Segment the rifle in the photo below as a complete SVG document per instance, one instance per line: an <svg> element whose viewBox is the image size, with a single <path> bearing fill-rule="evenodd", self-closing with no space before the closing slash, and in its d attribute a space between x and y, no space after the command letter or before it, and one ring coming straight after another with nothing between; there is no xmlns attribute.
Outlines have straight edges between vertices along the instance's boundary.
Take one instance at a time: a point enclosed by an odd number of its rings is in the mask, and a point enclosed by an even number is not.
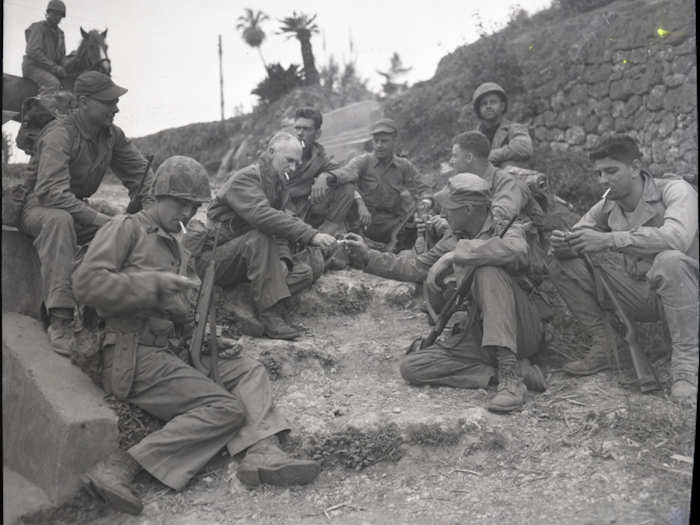
<svg viewBox="0 0 700 525"><path fill-rule="evenodd" d="M154 158L154 155L150 155L146 156L147 162L146 168L142 176L138 187L133 197L130 201L126 209L126 213L131 214L136 213L142 209L142 200L140 194L143 187L144 182L150 169L152 162Z"/></svg>
<svg viewBox="0 0 700 525"><path fill-rule="evenodd" d="M414 204L408 212L394 228L391 233L390 239L385 248L388 253L393 253L394 250L398 241L398 235L403 228L409 220L413 217L416 212L418 208L418 204Z"/></svg>
<svg viewBox="0 0 700 525"><path fill-rule="evenodd" d="M635 327L622 306L618 298L614 292L606 274L600 266L595 266L588 253L583 253L583 257L594 277L595 281L599 283L611 302L615 312L625 328L625 334L624 338L628 345L632 359L638 384L641 392L645 393L661 389L661 385L657 374L650 362L647 356L640 347L637 341ZM618 370L620 369L619 359L616 346L615 349L615 357L617 362Z"/></svg>
<svg viewBox="0 0 700 525"><path fill-rule="evenodd" d="M214 244L211 254L211 258L208 262L198 296L195 314L195 326L190 344L189 351L194 367L207 376L207 372L201 361L201 352L205 336L207 323L209 323L210 332L209 337L209 350L211 358L211 371L214 380L219 384L218 365L218 355L216 337L216 309L214 301L215 258L221 227L217 225L214 236Z"/></svg>
<svg viewBox="0 0 700 525"><path fill-rule="evenodd" d="M454 291L449 296L436 319L433 327L427 337L423 338L419 338L421 349L433 345L444 329L447 323L464 301L470 292L474 278L476 267L471 267ZM464 331L468 331L476 316L476 308L472 308L466 325ZM517 215L514 215L499 236L501 239L516 220ZM416 348L415 340L407 352L408 354Z"/></svg>

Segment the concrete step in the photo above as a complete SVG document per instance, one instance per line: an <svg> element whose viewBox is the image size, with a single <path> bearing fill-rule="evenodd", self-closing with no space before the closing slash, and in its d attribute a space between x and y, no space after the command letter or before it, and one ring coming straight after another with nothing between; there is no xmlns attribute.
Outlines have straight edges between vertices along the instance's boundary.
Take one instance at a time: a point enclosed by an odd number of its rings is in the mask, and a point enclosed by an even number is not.
<svg viewBox="0 0 700 525"><path fill-rule="evenodd" d="M6 465L43 490L53 504L62 503L79 489L79 477L100 459L115 449L118 444L117 416L104 401L104 393L84 374L67 359L55 353L41 324L37 320L16 313L2 313L2 360L3 458Z"/></svg>
<svg viewBox="0 0 700 525"><path fill-rule="evenodd" d="M39 259L31 238L20 232L16 228L2 225L2 312L16 312L39 318L42 299L42 284Z"/></svg>
<svg viewBox="0 0 700 525"><path fill-rule="evenodd" d="M22 475L5 466L3 468L3 523L6 525L13 525L21 517L32 513L51 508L52 504L45 492L22 476Z"/></svg>

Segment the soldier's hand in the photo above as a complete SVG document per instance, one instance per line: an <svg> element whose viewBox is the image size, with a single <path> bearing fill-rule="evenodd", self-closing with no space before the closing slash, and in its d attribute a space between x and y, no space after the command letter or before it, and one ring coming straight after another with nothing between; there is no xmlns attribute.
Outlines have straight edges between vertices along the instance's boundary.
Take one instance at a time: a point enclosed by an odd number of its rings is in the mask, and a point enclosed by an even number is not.
<svg viewBox="0 0 700 525"><path fill-rule="evenodd" d="M453 271L454 252L448 252L441 257L430 269L426 278L426 286L428 287L431 294L441 294L443 290L445 277Z"/></svg>
<svg viewBox="0 0 700 525"><path fill-rule="evenodd" d="M426 221L418 215L416 214L414 217L414 222L418 236L422 236L425 234L427 227Z"/></svg>
<svg viewBox="0 0 700 525"><path fill-rule="evenodd" d="M367 265L369 258L369 249L362 237L353 233L348 233L342 241L347 251L350 264L354 267L362 269Z"/></svg>
<svg viewBox="0 0 700 525"><path fill-rule="evenodd" d="M568 237L568 245L575 251L581 253L599 252L613 247L613 241L611 233L607 232L601 232L587 228L570 233Z"/></svg>
<svg viewBox="0 0 700 525"><path fill-rule="evenodd" d="M372 216L368 209L363 201L358 199L357 201L360 224L365 227L369 226L372 222Z"/></svg>
<svg viewBox="0 0 700 525"><path fill-rule="evenodd" d="M431 227L438 237L442 237L449 228L449 225L446 219L438 215L435 215L430 218L428 222L429 227Z"/></svg>
<svg viewBox="0 0 700 525"><path fill-rule="evenodd" d="M321 173L316 179L312 187L310 198L312 204L318 204L322 202L326 199L329 188L327 179L329 174L325 173Z"/></svg>
<svg viewBox="0 0 700 525"><path fill-rule="evenodd" d="M195 289L200 286L200 281L196 279L192 279L170 272L164 272L158 275L157 289L159 297L165 297L171 294L183 293L191 289Z"/></svg>
<svg viewBox="0 0 700 525"><path fill-rule="evenodd" d="M330 254L334 250L337 245L336 239L331 235L324 233L317 233L311 240L311 245L320 247L323 250L324 254Z"/></svg>
<svg viewBox="0 0 700 525"><path fill-rule="evenodd" d="M567 240L568 233L560 230L553 230L550 237L550 243L554 251L564 251L569 248Z"/></svg>

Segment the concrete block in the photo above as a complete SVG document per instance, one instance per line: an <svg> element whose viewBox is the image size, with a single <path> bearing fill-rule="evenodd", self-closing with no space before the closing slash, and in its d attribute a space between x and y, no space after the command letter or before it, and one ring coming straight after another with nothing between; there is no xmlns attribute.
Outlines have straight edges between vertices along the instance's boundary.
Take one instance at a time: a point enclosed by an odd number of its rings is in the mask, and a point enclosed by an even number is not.
<svg viewBox="0 0 700 525"><path fill-rule="evenodd" d="M52 506L51 502L45 492L22 476L7 467L3 467L3 523L7 525L13 525L23 516L47 509Z"/></svg>
<svg viewBox="0 0 700 525"><path fill-rule="evenodd" d="M39 260L31 238L14 228L2 225L2 312L15 312L39 318L42 299L42 285Z"/></svg>
<svg viewBox="0 0 700 525"><path fill-rule="evenodd" d="M104 401L104 393L84 374L67 359L56 354L52 349L40 322L29 317L13 313L2 313L2 358L3 458L6 465L43 490L54 504L59 504L73 495L79 487L79 477L99 460L117 448L118 444L117 416Z"/></svg>

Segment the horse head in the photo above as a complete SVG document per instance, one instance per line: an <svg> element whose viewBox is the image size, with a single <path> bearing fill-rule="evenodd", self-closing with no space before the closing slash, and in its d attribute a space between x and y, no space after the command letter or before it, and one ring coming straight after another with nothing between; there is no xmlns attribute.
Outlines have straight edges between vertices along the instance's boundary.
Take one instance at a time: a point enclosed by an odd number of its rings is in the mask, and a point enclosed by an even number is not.
<svg viewBox="0 0 700 525"><path fill-rule="evenodd" d="M75 68L84 71L96 70L109 75L111 74L111 62L108 55L108 46L106 42L107 33L107 29L101 32L93 29L87 32L81 26L80 30L83 39L76 53L76 62L80 65Z"/></svg>

